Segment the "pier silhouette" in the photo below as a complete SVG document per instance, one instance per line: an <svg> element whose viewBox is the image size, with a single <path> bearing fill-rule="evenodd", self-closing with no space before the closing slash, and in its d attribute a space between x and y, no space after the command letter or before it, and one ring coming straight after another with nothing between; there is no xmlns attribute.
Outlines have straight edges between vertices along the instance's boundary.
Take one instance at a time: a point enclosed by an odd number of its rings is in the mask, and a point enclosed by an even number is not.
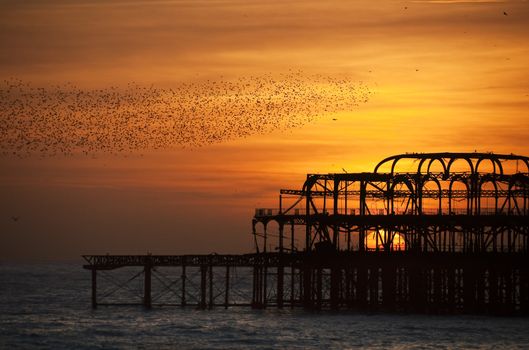
<svg viewBox="0 0 529 350"><path fill-rule="evenodd" d="M278 208L257 208L252 223L255 251L249 254L235 255L87 255L85 268L92 271L92 306L106 304L103 299L110 294L98 292L98 272L107 272L122 268L141 269L129 280L142 279L142 295L132 301L148 308L156 304L157 296L153 297L153 275L157 279L158 295L172 295L168 304L203 308L241 306L257 308L278 307L302 307L308 309L356 310L366 312L460 313L508 315L529 315L529 157L486 153L414 153L397 155L384 159L371 172L355 173L309 174L300 190L280 189ZM125 282L110 290L114 294L125 288ZM237 284L250 292L247 296L235 289ZM173 274L161 273L163 269L173 269Z"/></svg>

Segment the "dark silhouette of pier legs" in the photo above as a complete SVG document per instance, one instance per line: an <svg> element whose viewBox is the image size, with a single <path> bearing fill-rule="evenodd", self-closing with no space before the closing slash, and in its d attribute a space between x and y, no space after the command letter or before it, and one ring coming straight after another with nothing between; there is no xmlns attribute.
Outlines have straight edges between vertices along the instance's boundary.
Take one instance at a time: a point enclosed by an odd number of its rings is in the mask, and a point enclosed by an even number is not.
<svg viewBox="0 0 529 350"><path fill-rule="evenodd" d="M209 309L212 309L214 305L213 282L214 284L213 275L213 268L211 264L211 262L208 267L209 275L209 306L208 304Z"/></svg>
<svg viewBox="0 0 529 350"><path fill-rule="evenodd" d="M254 273L253 282L254 280L253 289L253 293L252 308L256 309L260 309L265 307L266 289L267 288L265 280L266 276L265 268L259 264L254 267Z"/></svg>
<svg viewBox="0 0 529 350"><path fill-rule="evenodd" d="M322 255L302 253L297 254L285 253L280 257L276 252L243 259L244 265L237 265L232 256L227 256L219 261L219 256L205 256L200 260L177 261L182 276L170 285L151 284L152 275L158 280L157 266L166 266L172 257L158 257L153 256L127 257L120 261L135 261L135 266L142 269L136 275L143 279L143 299L134 301L148 309L152 306L152 288L166 287L164 296L174 283L181 282L181 288L176 295L176 305L189 305L188 297L197 302L192 304L202 309L210 309L216 306L250 305L255 308L299 306L312 310L328 309L333 310L347 309L372 312L460 313L510 315L529 313L529 272L526 254L497 253L493 258L480 254L453 253L389 254L382 252L336 252ZM92 287L92 308L122 302L113 295L107 303L108 293L97 293L100 284L104 287L111 279L98 280L98 270L105 273L124 266L122 262L112 265L121 256L113 257L97 257L103 262L108 258L109 264L100 263L84 266L91 271ZM234 269L238 266L253 269L253 284L251 300L241 300L231 279ZM199 270L197 278L198 290L186 288L190 266ZM278 267L283 267L284 271L294 271L283 280L267 277L267 268L275 272ZM121 284L115 282L111 292L121 289L130 289ZM289 295L285 299L285 290L281 296L281 286L290 285ZM266 294L274 292L278 293L272 298ZM216 278L213 270L222 271ZM224 299L216 304L217 297Z"/></svg>
<svg viewBox="0 0 529 350"><path fill-rule="evenodd" d="M308 266L306 266L303 270L302 280L302 284L303 292L302 291L303 299L303 304L305 308L312 308L313 306L312 289L312 267Z"/></svg>
<svg viewBox="0 0 529 350"><path fill-rule="evenodd" d="M489 266L488 274L489 294L488 292L489 298L489 313L494 314L498 313L498 281L496 269L495 270L494 266Z"/></svg>
<svg viewBox="0 0 529 350"><path fill-rule="evenodd" d="M91 269L92 283L92 292L91 296L92 306L93 309L97 308L97 270L94 268Z"/></svg>
<svg viewBox="0 0 529 350"><path fill-rule="evenodd" d="M383 267L382 272L382 288L383 296L382 294L383 304L383 308L387 311L394 311L395 305L395 296L396 292L395 287L396 275L396 271L395 267L390 264L386 262Z"/></svg>
<svg viewBox="0 0 529 350"><path fill-rule="evenodd" d="M280 266L278 266L277 271L277 305L280 309L281 308L283 307L284 299L284 266L283 266L280 261Z"/></svg>
<svg viewBox="0 0 529 350"><path fill-rule="evenodd" d="M368 306L367 301L367 286L368 278L367 274L368 272L366 266L360 263L356 268L357 272L357 281L356 285L357 297L357 306L360 311L366 311Z"/></svg>
<svg viewBox="0 0 529 350"><path fill-rule="evenodd" d="M263 298L262 296L263 307L266 308L268 303L268 297L267 299L268 293L268 267L265 263L265 265L263 268Z"/></svg>
<svg viewBox="0 0 529 350"><path fill-rule="evenodd" d="M322 295L323 289L322 291L323 286L322 284L323 272L321 267L319 267L315 270L316 294L316 307L319 311L322 307Z"/></svg>
<svg viewBox="0 0 529 350"><path fill-rule="evenodd" d="M520 269L520 307L521 313L526 315L529 314L529 273L528 269Z"/></svg>
<svg viewBox="0 0 529 350"><path fill-rule="evenodd" d="M227 309L229 305L229 297L230 279L230 266L228 265L226 266L225 283L225 294L224 307Z"/></svg>
<svg viewBox="0 0 529 350"><path fill-rule="evenodd" d="M290 287L290 307L293 308L295 303L295 297L296 293L295 292L295 288L296 274L294 264L292 264L291 267Z"/></svg>
<svg viewBox="0 0 529 350"><path fill-rule="evenodd" d="M144 293L143 304L145 308L151 308L152 304L151 291L151 266L149 262L147 262L144 268Z"/></svg>
<svg viewBox="0 0 529 350"><path fill-rule="evenodd" d="M182 281L181 298L181 306L186 306L186 277L187 279L186 272L186 266L184 263L182 266L181 283Z"/></svg>
<svg viewBox="0 0 529 350"><path fill-rule="evenodd" d="M206 282L207 278L207 267L206 265L202 265L201 267L200 265L201 278L201 282L200 284L201 288L199 308L204 309L206 308L207 304L206 298L207 298Z"/></svg>
<svg viewBox="0 0 529 350"><path fill-rule="evenodd" d="M424 268L417 266L413 265L409 267L409 273L410 305L411 311L416 312L423 312L426 308L426 300L425 281Z"/></svg>
<svg viewBox="0 0 529 350"><path fill-rule="evenodd" d="M331 274L330 299L331 309L336 310L340 308L341 297L342 283L342 272L340 267L336 266L331 269Z"/></svg>

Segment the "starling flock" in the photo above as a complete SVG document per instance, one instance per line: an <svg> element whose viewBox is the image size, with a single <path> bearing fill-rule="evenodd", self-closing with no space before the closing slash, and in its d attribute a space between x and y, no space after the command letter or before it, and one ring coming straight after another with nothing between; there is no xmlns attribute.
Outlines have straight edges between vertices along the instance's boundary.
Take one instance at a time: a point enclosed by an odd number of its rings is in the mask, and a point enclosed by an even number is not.
<svg viewBox="0 0 529 350"><path fill-rule="evenodd" d="M365 84L354 82L350 79L319 75L306 75L302 72L291 72L275 77L269 74L261 76L182 83L166 88L129 83L125 86L100 89L81 89L69 83L44 87L38 87L17 79L4 80L0 87L0 156L19 157L39 156L44 157L60 156L134 153L148 150L174 148L194 148L255 135L301 127L317 119L341 111L349 111L360 104L368 101L371 91Z"/></svg>

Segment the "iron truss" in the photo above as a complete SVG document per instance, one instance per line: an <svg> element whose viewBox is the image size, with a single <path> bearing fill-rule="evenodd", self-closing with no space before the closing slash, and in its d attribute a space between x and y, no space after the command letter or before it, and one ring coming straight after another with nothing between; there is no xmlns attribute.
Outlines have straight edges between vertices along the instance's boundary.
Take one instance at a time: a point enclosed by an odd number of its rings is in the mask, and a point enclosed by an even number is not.
<svg viewBox="0 0 529 350"><path fill-rule="evenodd" d="M308 174L305 182L300 190L281 189L278 209L258 208L252 222L257 252L274 250L311 251L318 247L338 251L379 251L410 250L428 252L527 252L529 245L529 157L486 153L412 153L389 157L379 162L371 173ZM276 223L277 233L269 233L270 223ZM298 242L299 226L304 237L304 245Z"/></svg>

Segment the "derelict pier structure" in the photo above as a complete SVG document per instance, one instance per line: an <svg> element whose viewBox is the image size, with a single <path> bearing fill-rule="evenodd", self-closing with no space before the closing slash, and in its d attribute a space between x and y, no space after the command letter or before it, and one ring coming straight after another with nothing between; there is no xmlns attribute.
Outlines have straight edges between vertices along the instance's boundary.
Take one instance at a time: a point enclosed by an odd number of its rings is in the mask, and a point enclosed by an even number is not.
<svg viewBox="0 0 529 350"><path fill-rule="evenodd" d="M255 253L242 255L162 256L85 256L88 263L85 268L92 270L92 303L98 305L97 272L124 267L140 267L142 280L140 300L147 308L152 305L151 277L157 268L178 268L172 279L168 274L160 285L162 295L174 295L172 304L179 305L194 305L201 307L248 305L255 308L278 307L300 307L318 309L401 312L455 313L529 314L529 157L485 153L416 153L396 155L382 160L372 172L323 174L309 174L300 190L280 190L278 208L257 208L252 222ZM196 278L189 277L189 271L195 271ZM195 282L196 289L188 288Z"/></svg>

